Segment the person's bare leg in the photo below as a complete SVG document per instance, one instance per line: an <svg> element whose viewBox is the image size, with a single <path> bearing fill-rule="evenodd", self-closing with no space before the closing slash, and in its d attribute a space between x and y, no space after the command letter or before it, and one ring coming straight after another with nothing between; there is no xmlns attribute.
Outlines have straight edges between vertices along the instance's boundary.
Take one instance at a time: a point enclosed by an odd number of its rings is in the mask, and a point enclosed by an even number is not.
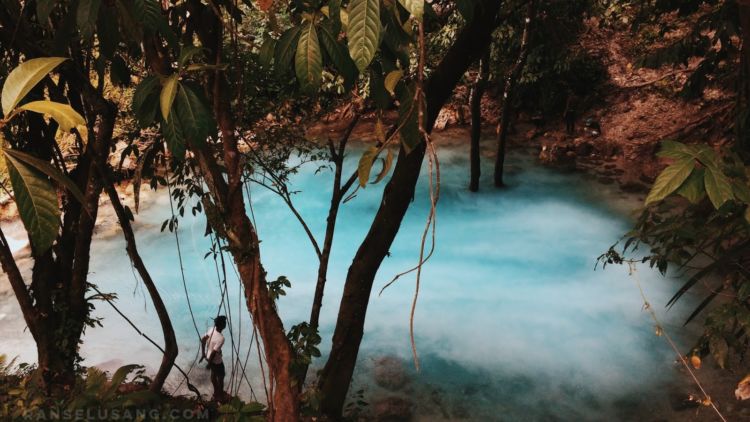
<svg viewBox="0 0 750 422"><path fill-rule="evenodd" d="M217 375L217 384L218 390L216 390L216 386L214 391L218 391L218 396L221 400L225 400L226 395L223 389L224 383L224 375Z"/></svg>

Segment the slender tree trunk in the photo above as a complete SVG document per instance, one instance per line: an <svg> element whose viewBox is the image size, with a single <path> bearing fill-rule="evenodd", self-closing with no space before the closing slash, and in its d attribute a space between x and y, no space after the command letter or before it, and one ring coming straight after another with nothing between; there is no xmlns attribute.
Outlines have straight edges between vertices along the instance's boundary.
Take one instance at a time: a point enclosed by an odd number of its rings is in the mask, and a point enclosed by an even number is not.
<svg viewBox="0 0 750 422"><path fill-rule="evenodd" d="M486 89L489 73L490 48L488 48L480 61L479 72L470 96L471 122L470 164L470 179L469 190L476 193L479 189L479 181L481 173L480 150L481 128L481 100Z"/></svg>
<svg viewBox="0 0 750 422"><path fill-rule="evenodd" d="M311 310L310 323L311 328L317 331L319 324L319 318L323 300L323 296L327 277L327 273L337 217L340 206L344 196L352 184L351 179L342 186L342 177L344 156L346 145L354 129L359 121L361 114L357 113L348 126L340 141L337 150L331 145L331 152L333 156L335 168L331 201L326 222L326 230L320 258L315 291Z"/></svg>
<svg viewBox="0 0 750 422"><path fill-rule="evenodd" d="M319 380L319 387L322 393L321 411L334 420L340 419L360 347L368 304L376 272L386 255L400 227L401 222L413 198L425 151L425 143L421 144L408 154L401 147L392 178L385 188L382 201L368 233L360 246L348 271L333 338L331 352ZM425 92L427 96L427 121L426 128L431 129L440 110L451 94L455 86L470 64L476 62L489 44L492 32L498 23L496 17L502 2L494 0L476 1L476 7L481 9L474 19L463 29L427 82Z"/></svg>
<svg viewBox="0 0 750 422"><path fill-rule="evenodd" d="M106 190L121 226L126 243L126 250L131 261L141 278L148 291L160 322L164 339L164 352L161 364L149 388L152 392L160 393L166 379L169 374L178 354L178 348L175 334L168 311L138 251L134 234L129 218L119 198L118 194L105 169L99 169L104 181Z"/></svg>
<svg viewBox="0 0 750 422"><path fill-rule="evenodd" d="M511 110L513 106L513 97L516 85L527 60L529 47L529 41L532 23L535 18L536 0L528 0L527 9L519 54L515 64L507 76L502 99L502 109L500 118L497 129L497 149L494 173L494 183L496 187L504 187L503 177L507 138L508 130L511 117Z"/></svg>

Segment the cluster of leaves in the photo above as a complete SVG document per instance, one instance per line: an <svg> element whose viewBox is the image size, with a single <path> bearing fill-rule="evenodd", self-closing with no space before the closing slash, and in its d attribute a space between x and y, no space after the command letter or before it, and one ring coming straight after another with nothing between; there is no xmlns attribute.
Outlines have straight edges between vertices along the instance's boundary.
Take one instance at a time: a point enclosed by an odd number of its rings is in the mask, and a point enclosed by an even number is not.
<svg viewBox="0 0 750 422"><path fill-rule="evenodd" d="M59 231L60 215L57 192L52 180L67 188L80 203L84 203L83 195L75 183L59 170L48 162L14 148L6 147L5 140L0 131L0 139L3 154L4 164L7 169L14 196L21 219L28 232L35 252L43 253L51 247ZM67 59L53 57L28 60L11 71L2 87L2 107L4 116L0 121L0 130L5 127L22 112L34 112L48 117L57 122L60 131L68 132L77 131L85 143L88 132L85 119L69 105L48 100L23 102L29 92L53 70Z"/></svg>
<svg viewBox="0 0 750 422"><path fill-rule="evenodd" d="M517 92L514 96L517 108L535 112L540 111L546 114L556 114L562 110L567 98L571 93L581 97L591 94L594 90L606 77L606 71L600 61L588 53L577 44L578 38L584 27L583 17L596 11L590 0L575 0L566 2L550 1L539 1L537 17L532 30L527 61L518 83ZM498 80L503 80L512 67L520 49L521 35L524 26L525 12L524 2L513 1L506 4L508 19L495 32L492 55L492 61L497 67Z"/></svg>
<svg viewBox="0 0 750 422"><path fill-rule="evenodd" d="M173 416L179 417L183 412L171 412L171 410L198 410L195 403L187 400L162 397L150 391L145 386L151 381L143 375L144 369L138 365L128 365L118 368L110 378L106 373L91 367L86 374L78 379L70 398L49 397L39 386L39 382L34 378L40 376L32 367L24 364L15 365L15 361L6 362L5 356L0 354L0 419L11 421L18 420L63 418L67 415L98 415L105 411L110 415L117 415L123 419L136 419L136 411L142 414L152 410L156 411L168 420Z"/></svg>
<svg viewBox="0 0 750 422"><path fill-rule="evenodd" d="M318 346L322 340L317 330L312 327L306 322L302 322L291 327L286 336L292 344L295 355L292 365L292 369L294 373L306 370L312 362L313 359L321 356Z"/></svg>
<svg viewBox="0 0 750 422"><path fill-rule="evenodd" d="M279 276L276 280L267 282L270 297L275 301L281 296L285 296L287 294L283 287L291 288L291 283L286 276Z"/></svg>
<svg viewBox="0 0 750 422"><path fill-rule="evenodd" d="M220 416L216 419L220 422L261 422L267 420L264 415L265 409L265 405L255 402L244 403L241 399L234 397L227 403L220 406L218 410Z"/></svg>
<svg viewBox="0 0 750 422"><path fill-rule="evenodd" d="M664 65L681 65L688 66L689 60L696 57L702 59L681 88L680 95L686 98L695 98L701 95L704 89L711 79L721 73L721 63L737 57L739 44L735 41L740 34L737 6L736 2L723 0L658 0L639 3L637 8L631 5L629 10L631 29L644 39L644 53L637 65L653 68L657 68ZM677 30L680 35L663 45L662 41L667 33ZM680 21L690 22L688 29L676 28L676 15ZM653 48L652 43L658 43L658 48Z"/></svg>
<svg viewBox="0 0 750 422"><path fill-rule="evenodd" d="M623 263L623 255L636 253L640 246L647 245L649 252L640 260L665 273L672 266L687 274L687 280L669 301L667 306L672 306L691 289L701 290L706 296L687 319L686 324L702 313L706 313L705 332L692 353L704 355L710 352L721 367L725 367L730 349L744 355L750 343L747 333L750 328L750 220L750 171L736 155L730 153L721 156L707 145L687 145L676 142L664 142L658 155L673 161L658 177L646 200L647 207L640 217L634 229L629 233L621 251L613 248L600 258L606 263Z"/></svg>

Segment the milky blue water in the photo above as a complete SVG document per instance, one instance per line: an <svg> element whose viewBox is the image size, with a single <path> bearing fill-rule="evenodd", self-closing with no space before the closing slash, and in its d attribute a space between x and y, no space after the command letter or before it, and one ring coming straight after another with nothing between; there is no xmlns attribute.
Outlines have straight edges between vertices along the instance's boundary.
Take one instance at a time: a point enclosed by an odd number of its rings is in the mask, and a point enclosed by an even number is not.
<svg viewBox="0 0 750 422"><path fill-rule="evenodd" d="M404 277L380 296L374 292L368 312L363 348L353 390L363 388L370 403L388 395L400 395L414 402L418 420L632 420L664 407L664 387L672 381L674 356L663 338L654 335L653 323L643 311L639 292L624 267L593 271L596 258L629 229L628 209L637 203L608 188L577 176L539 167L530 156L520 152L509 157L508 189L491 189L489 168L485 168L481 193L467 192L468 168L465 151L443 149L441 198L439 206L436 253L424 269L415 322L422 372L414 372L408 334L409 310L414 290L414 276ZM253 211L261 240L262 259L270 280L284 274L293 284L278 304L287 327L308 319L318 261L300 225L277 197L257 185L252 188ZM137 238L142 255L172 315L180 346L179 364L189 368L197 350L197 335L187 308L173 234L158 230L170 213L167 195L161 189L136 217ZM328 347L346 272L378 206L383 184L369 186L342 207L338 223L321 321L324 355ZM121 309L150 335L161 342L159 323L129 264L121 237L109 235L105 226L97 238L92 253L91 281L104 290L118 293ZM190 299L200 333L209 327L221 298L213 259L204 257L209 247L203 216L194 217L188 212L178 230ZM96 315L103 318L104 327L88 331L82 349L86 364L110 367L137 361L155 369L160 361L159 354L104 303L97 303ZM426 182L424 176L401 230L375 281L377 291L397 273L414 266L428 205ZM293 178L296 204L321 242L328 208L332 174L312 165ZM662 307L678 283L643 268L638 272L646 292L673 334L681 333L680 322L688 303L665 314ZM0 328L0 352L34 361L33 344L18 318L7 317L15 303L5 300L6 322ZM389 392L371 382L374 357L385 355L403 358L410 381L402 391ZM229 301L237 349L244 358L250 339L249 319L232 268L228 267ZM257 355L252 353L246 371L256 393L262 392ZM199 368L190 373L208 394L206 370ZM347 160L348 172L356 167L357 153ZM225 347L225 361L231 360L229 338ZM180 378L174 375L169 386L176 387ZM247 397L251 396L245 384L240 392ZM678 337L684 344L691 339Z"/></svg>

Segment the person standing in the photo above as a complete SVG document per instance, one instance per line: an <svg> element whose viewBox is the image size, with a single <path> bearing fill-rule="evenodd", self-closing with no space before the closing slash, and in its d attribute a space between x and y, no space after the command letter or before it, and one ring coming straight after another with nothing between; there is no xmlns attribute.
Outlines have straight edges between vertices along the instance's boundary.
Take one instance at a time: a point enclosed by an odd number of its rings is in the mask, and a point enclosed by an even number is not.
<svg viewBox="0 0 750 422"><path fill-rule="evenodd" d="M201 338L201 346L202 356L201 361L208 360L207 368L211 373L210 377L213 388L213 400L217 401L221 401L225 396L223 388L224 383L225 371L222 355L222 347L225 341L222 332L226 326L226 316L217 316L214 320L214 327L208 330L205 335Z"/></svg>

